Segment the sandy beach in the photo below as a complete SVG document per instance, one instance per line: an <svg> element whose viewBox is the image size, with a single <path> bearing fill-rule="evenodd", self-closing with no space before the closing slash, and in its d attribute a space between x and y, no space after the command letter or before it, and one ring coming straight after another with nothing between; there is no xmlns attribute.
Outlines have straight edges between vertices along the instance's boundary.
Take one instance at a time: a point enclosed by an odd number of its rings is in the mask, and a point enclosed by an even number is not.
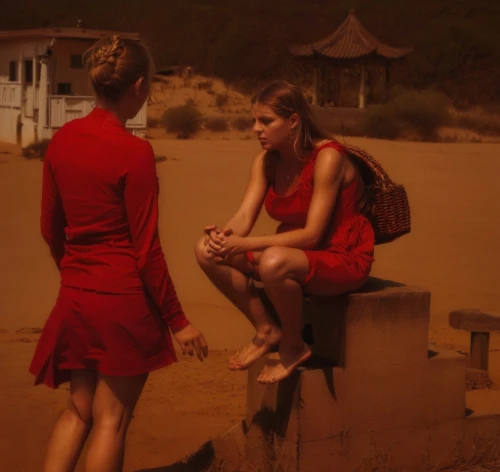
<svg viewBox="0 0 500 472"><path fill-rule="evenodd" d="M237 138L223 140L214 134L208 139L179 140L167 138L150 140L156 152L167 159L157 164L160 181L160 232L165 253L179 297L189 318L204 332L211 349L210 358L203 364L183 357L178 364L152 374L131 425L125 471L148 470L172 464L213 436L223 432L244 417L246 375L228 372L225 365L228 355L251 336L250 325L210 284L196 264L193 248L207 223L223 224L237 208L245 187L251 162L259 147L257 141ZM376 260L372 275L429 289L432 293L430 340L463 352L468 350L468 335L449 329L447 316L450 310L469 307L500 313L500 293L497 276L500 265L500 224L500 201L495 198L500 172L500 144L489 143L471 144L421 143L348 138L349 143L363 147L379 160L393 179L405 185L411 202L413 231L399 240L376 248ZM59 276L40 235L39 216L42 161L23 159L15 146L0 144L0 267L0 369L3 384L0 399L0 470L32 472L39 469L49 431L66 401L67 388L51 391L44 387L32 388L33 380L27 371L37 336L28 330L42 327L57 296ZM490 362L493 381L500 385L500 335L494 333L490 347ZM254 233L274 232L275 223L263 211Z"/></svg>

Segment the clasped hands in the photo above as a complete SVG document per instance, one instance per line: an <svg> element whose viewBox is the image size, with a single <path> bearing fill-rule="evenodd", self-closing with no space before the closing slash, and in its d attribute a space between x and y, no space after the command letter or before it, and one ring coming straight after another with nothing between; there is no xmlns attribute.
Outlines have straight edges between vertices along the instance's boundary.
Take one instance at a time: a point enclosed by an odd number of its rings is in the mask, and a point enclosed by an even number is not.
<svg viewBox="0 0 500 472"><path fill-rule="evenodd" d="M227 256L232 255L241 254L251 249L248 242L248 238L236 235L234 235L232 229L228 228L221 229L215 225L209 225L204 228L205 236L205 246L207 246L208 252L214 256L216 262L223 261Z"/></svg>

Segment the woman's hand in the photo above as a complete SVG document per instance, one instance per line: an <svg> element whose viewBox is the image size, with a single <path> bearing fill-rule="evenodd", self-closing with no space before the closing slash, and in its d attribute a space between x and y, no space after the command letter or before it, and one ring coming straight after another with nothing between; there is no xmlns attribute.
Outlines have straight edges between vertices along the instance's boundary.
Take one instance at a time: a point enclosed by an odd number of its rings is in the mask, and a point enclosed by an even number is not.
<svg viewBox="0 0 500 472"><path fill-rule="evenodd" d="M208 346L202 333L191 324L190 324L173 334L181 349L183 354L188 354L193 357L195 351L200 361L203 361L204 357L208 357Z"/></svg>
<svg viewBox="0 0 500 472"><path fill-rule="evenodd" d="M227 235L223 233L218 235L218 243L219 249L213 249L213 255L224 258L230 255L242 254L246 252L251 249L248 238L231 234Z"/></svg>
<svg viewBox="0 0 500 472"><path fill-rule="evenodd" d="M209 225L204 228L205 235L205 246L208 246L208 253L214 254L222 249L222 237L232 235L232 230L228 228L224 229L219 228L215 225ZM223 257L215 256L215 261L219 262L223 260Z"/></svg>

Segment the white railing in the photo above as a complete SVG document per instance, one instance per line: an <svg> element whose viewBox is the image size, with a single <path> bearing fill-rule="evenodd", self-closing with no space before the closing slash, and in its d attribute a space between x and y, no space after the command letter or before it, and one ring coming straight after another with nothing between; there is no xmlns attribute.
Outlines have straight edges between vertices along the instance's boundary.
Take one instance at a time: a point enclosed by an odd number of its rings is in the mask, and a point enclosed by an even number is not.
<svg viewBox="0 0 500 472"><path fill-rule="evenodd" d="M69 121L78 118L85 116L91 111L95 103L95 97L79 96L65 96L59 95L49 97L49 114L50 118L49 122L51 128L59 128ZM145 129L147 124L147 107L146 103L133 120L127 120L126 127L130 129Z"/></svg>
<svg viewBox="0 0 500 472"><path fill-rule="evenodd" d="M0 82L0 107L17 108L21 108L22 91L21 87L21 83L17 82Z"/></svg>
<svg viewBox="0 0 500 472"><path fill-rule="evenodd" d="M145 129L147 125L147 101L145 104L136 116L132 119L127 121L126 126L127 128L136 129Z"/></svg>
<svg viewBox="0 0 500 472"><path fill-rule="evenodd" d="M50 127L55 128L59 128L69 121L85 116L89 113L94 105L95 100L94 97L78 96L51 96L49 100L49 118Z"/></svg>

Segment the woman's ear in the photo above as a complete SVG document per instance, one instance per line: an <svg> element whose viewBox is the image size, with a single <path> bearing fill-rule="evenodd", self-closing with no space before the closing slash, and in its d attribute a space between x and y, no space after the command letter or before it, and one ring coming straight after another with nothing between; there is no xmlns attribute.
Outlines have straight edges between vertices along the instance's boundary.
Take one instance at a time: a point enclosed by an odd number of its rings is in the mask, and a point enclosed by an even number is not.
<svg viewBox="0 0 500 472"><path fill-rule="evenodd" d="M294 133L296 133L298 129L300 122L300 121L299 117L297 113L293 113L290 117L289 120L290 130Z"/></svg>
<svg viewBox="0 0 500 472"><path fill-rule="evenodd" d="M141 92L145 82L144 77L140 77L134 84L134 94L138 96Z"/></svg>

